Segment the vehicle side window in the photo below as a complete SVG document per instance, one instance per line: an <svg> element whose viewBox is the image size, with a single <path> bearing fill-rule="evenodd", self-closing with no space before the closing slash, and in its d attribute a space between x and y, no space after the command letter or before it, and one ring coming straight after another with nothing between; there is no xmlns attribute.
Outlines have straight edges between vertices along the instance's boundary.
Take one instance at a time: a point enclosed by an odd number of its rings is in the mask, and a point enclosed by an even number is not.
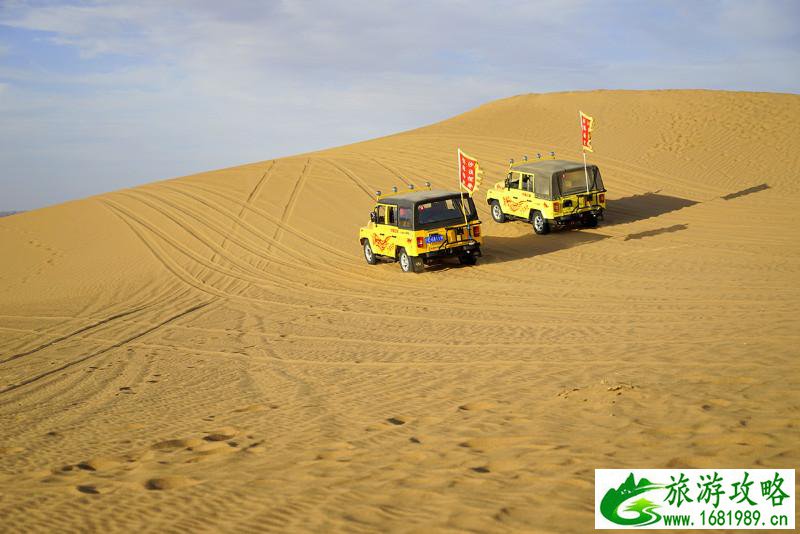
<svg viewBox="0 0 800 534"><path fill-rule="evenodd" d="M516 173L510 173L510 177L508 181L508 187L511 189L519 189L519 187L520 175Z"/></svg>
<svg viewBox="0 0 800 534"><path fill-rule="evenodd" d="M533 178L531 175L525 174L527 175L522 175L522 189L525 191L529 191L529 192L533 190L533 186L532 184Z"/></svg>
<svg viewBox="0 0 800 534"><path fill-rule="evenodd" d="M412 209L407 207L398 207L398 226L402 228L411 228L412 224Z"/></svg>
<svg viewBox="0 0 800 534"><path fill-rule="evenodd" d="M534 193L537 198L549 199L551 198L550 179L551 177L539 174L535 174L534 177Z"/></svg>
<svg viewBox="0 0 800 534"><path fill-rule="evenodd" d="M380 205L376 207L377 220L377 224L385 224L385 218L386 208L384 205Z"/></svg>
<svg viewBox="0 0 800 534"><path fill-rule="evenodd" d="M397 207L395 206L390 206L388 207L387 216L387 224L394 225L398 224L397 223Z"/></svg>

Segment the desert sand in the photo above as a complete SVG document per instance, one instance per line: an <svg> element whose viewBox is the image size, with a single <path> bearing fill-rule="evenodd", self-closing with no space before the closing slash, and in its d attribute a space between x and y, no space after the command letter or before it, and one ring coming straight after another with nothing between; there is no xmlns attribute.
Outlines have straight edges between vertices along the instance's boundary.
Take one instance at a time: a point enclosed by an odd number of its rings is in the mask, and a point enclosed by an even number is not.
<svg viewBox="0 0 800 534"><path fill-rule="evenodd" d="M794 468L800 463L800 306L800 140L800 95L698 91L599 91L519 96L496 101L435 125L348 146L164 181L2 218L0 233L0 530L9 531L471 531L581 532L592 529L595 467ZM357 240L358 227L367 222L374 190L430 180L437 187L455 188L457 146L479 159L487 174L477 198L485 233L484 256L476 267L442 266L418 275L402 274L397 264L366 265ZM508 159L552 150L565 159L580 159L578 108L597 118L592 161L601 167L609 197L607 218L597 229L563 231L536 237L527 223L494 224L484 201L486 187L503 178Z"/></svg>

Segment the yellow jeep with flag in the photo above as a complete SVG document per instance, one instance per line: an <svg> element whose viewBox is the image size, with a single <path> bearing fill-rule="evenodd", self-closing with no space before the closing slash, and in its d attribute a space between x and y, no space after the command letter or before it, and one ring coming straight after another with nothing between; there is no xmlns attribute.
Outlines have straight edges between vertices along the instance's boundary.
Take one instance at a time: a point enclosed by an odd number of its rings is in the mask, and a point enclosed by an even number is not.
<svg viewBox="0 0 800 534"><path fill-rule="evenodd" d="M555 159L555 154L550 152L551 159L543 159L539 155L537 160L528 162L527 158L516 164L511 160L506 179L487 191L487 199L494 222L503 223L510 220L522 220L531 223L535 234L547 234L551 228L577 223L586 228L596 227L606 208L605 190L599 168L594 165Z"/></svg>
<svg viewBox="0 0 800 534"><path fill-rule="evenodd" d="M398 261L403 272L421 272L426 264L448 257L457 257L461 264L474 265L481 254L481 228L474 202L468 194L455 191L431 190L429 184L426 190L414 190L412 185L408 192L398 193L396 187L389 195L377 191L376 204L370 215L370 224L359 229L359 239L365 259L372 266L380 260Z"/></svg>

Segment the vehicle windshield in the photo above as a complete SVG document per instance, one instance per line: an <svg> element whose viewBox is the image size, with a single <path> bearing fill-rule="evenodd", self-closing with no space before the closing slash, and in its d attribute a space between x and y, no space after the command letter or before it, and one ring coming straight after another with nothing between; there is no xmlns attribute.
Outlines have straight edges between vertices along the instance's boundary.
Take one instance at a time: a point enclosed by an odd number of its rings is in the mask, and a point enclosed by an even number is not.
<svg viewBox="0 0 800 534"><path fill-rule="evenodd" d="M416 227L430 227L441 226L447 223L457 223L464 220L464 210L466 210L467 220L477 220L477 214L473 200L470 198L466 198L464 203L458 195L425 203L421 203L416 206Z"/></svg>
<svg viewBox="0 0 800 534"><path fill-rule="evenodd" d="M560 175L560 188L561 194L565 196L579 193L587 191L587 175L583 168L575 170L567 171ZM603 190L603 185L599 170L595 167L589 167L588 172L589 190Z"/></svg>

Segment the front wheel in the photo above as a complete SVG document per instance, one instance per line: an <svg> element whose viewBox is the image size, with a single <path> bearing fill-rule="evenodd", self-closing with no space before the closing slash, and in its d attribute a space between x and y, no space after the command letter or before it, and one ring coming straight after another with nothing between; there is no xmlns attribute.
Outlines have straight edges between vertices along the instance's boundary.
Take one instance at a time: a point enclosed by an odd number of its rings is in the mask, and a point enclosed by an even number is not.
<svg viewBox="0 0 800 534"><path fill-rule="evenodd" d="M364 246L363 251L366 262L370 265L374 265L377 263L377 259L374 253L371 248L368 238L364 242Z"/></svg>
<svg viewBox="0 0 800 534"><path fill-rule="evenodd" d="M498 223L503 223L507 220L498 201L494 200L491 203L491 214L494 221Z"/></svg>
<svg viewBox="0 0 800 534"><path fill-rule="evenodd" d="M542 235L550 233L550 226L547 220L543 216L541 212L537 211L533 215L532 220L532 224L534 232L538 235Z"/></svg>

